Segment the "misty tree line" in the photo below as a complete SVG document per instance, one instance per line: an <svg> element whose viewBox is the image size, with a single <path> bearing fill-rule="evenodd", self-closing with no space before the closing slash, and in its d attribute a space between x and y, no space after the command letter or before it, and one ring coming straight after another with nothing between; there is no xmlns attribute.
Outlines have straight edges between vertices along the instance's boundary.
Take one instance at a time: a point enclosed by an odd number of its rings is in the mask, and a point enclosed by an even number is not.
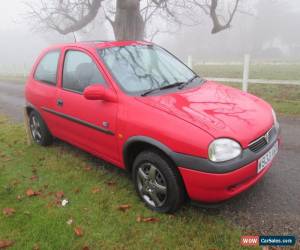
<svg viewBox="0 0 300 250"><path fill-rule="evenodd" d="M201 23L203 17L208 18L211 24L211 33L214 34L230 28L236 12L245 12L247 0L35 0L27 0L26 4L29 8L27 16L31 23L40 30L54 30L63 35L69 34L83 29L94 21L99 20L100 23L108 22L111 26L116 40L142 40L152 38L160 32L167 32L170 26L196 25ZM162 22L167 24L165 30L162 30Z"/></svg>

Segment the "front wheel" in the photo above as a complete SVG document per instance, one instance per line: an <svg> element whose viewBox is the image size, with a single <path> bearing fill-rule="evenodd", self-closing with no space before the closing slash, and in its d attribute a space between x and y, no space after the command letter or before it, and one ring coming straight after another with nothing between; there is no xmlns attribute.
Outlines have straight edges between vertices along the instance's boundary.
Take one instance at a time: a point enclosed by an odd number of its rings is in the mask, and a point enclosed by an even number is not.
<svg viewBox="0 0 300 250"><path fill-rule="evenodd" d="M145 202L146 206L155 211L166 213L172 213L179 209L184 199L184 189L178 174L177 170L173 167L171 162L162 153L152 150L154 151L145 151L139 154L134 161L133 170L133 178L136 190L140 198Z"/></svg>

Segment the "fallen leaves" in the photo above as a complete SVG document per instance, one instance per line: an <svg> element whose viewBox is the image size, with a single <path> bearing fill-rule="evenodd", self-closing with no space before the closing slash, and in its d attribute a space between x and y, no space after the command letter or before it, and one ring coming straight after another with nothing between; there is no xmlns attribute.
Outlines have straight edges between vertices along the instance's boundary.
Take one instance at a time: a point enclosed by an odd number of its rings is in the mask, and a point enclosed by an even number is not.
<svg viewBox="0 0 300 250"><path fill-rule="evenodd" d="M31 189L29 189L26 191L26 195L29 197L35 196L36 194L36 192Z"/></svg>
<svg viewBox="0 0 300 250"><path fill-rule="evenodd" d="M52 204L56 204L57 206L61 206L65 207L69 202L69 200L65 198L65 195L63 191L59 191L55 193L55 199L53 203ZM51 206L51 204L49 205Z"/></svg>
<svg viewBox="0 0 300 250"><path fill-rule="evenodd" d="M84 169L86 171L91 171L92 169L92 167L90 166L85 166Z"/></svg>
<svg viewBox="0 0 300 250"><path fill-rule="evenodd" d="M132 207L128 204L122 204L124 205L120 205L118 208L120 211L125 212L131 208Z"/></svg>
<svg viewBox="0 0 300 250"><path fill-rule="evenodd" d="M62 191L58 191L58 193L57 191L55 195L57 199L62 199L64 196L64 192Z"/></svg>
<svg viewBox="0 0 300 250"><path fill-rule="evenodd" d="M101 191L100 188L96 187L92 189L92 193L95 194L100 192Z"/></svg>
<svg viewBox="0 0 300 250"><path fill-rule="evenodd" d="M145 222L158 222L161 220L159 218L149 217L147 218L143 218L142 221Z"/></svg>
<svg viewBox="0 0 300 250"><path fill-rule="evenodd" d="M158 222L161 220L158 218L150 217L146 217L138 216L136 220L136 221L140 223L141 222L147 222L145 223L154 222Z"/></svg>
<svg viewBox="0 0 300 250"><path fill-rule="evenodd" d="M108 181L107 184L109 186L115 186L116 184L116 182L112 180L110 181Z"/></svg>
<svg viewBox="0 0 300 250"><path fill-rule="evenodd" d="M12 158L6 156L3 160L3 162L7 162L12 160Z"/></svg>
<svg viewBox="0 0 300 250"><path fill-rule="evenodd" d="M74 230L75 235L79 237L82 237L83 235L83 230L79 227L75 227Z"/></svg>
<svg viewBox="0 0 300 250"><path fill-rule="evenodd" d="M34 175L29 178L31 179L29 180L34 181L38 179L38 176L36 175Z"/></svg>
<svg viewBox="0 0 300 250"><path fill-rule="evenodd" d="M2 249L10 247L14 244L13 241L7 240L0 240L0 249Z"/></svg>
<svg viewBox="0 0 300 250"><path fill-rule="evenodd" d="M16 212L15 209L11 208L4 208L3 210L3 214L8 217L11 216Z"/></svg>
<svg viewBox="0 0 300 250"><path fill-rule="evenodd" d="M26 191L26 195L29 197L36 196L40 195L41 193L37 191L33 191L32 189L27 189Z"/></svg>
<svg viewBox="0 0 300 250"><path fill-rule="evenodd" d="M36 243L33 247L33 250L40 250L40 246L37 244Z"/></svg>
<svg viewBox="0 0 300 250"><path fill-rule="evenodd" d="M22 199L22 196L21 195L17 195L16 199L19 201L23 200Z"/></svg>

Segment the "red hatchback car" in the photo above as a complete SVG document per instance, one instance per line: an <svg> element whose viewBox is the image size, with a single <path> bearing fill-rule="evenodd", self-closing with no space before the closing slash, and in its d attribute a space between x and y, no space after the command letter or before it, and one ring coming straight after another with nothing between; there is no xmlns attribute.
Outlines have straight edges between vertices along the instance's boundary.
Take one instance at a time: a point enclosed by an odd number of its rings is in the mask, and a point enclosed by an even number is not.
<svg viewBox="0 0 300 250"><path fill-rule="evenodd" d="M117 41L113 42L84 42L54 46L44 51L35 64L26 85L26 106L32 136L35 142L44 146L49 145L55 137L79 147L131 173L138 194L148 207L158 212L173 212L178 209L186 197L199 202L214 203L226 200L242 192L257 182L269 169L278 150L279 138L279 125L272 107L264 101L252 95L230 87L204 80L175 57L164 49L151 43L136 41Z"/></svg>

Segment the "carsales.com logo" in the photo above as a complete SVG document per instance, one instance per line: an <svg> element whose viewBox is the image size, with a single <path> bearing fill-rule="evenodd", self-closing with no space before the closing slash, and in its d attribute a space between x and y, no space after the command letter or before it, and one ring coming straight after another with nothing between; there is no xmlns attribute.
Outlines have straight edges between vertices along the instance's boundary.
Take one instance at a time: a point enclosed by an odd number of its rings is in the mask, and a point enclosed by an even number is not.
<svg viewBox="0 0 300 250"><path fill-rule="evenodd" d="M294 246L296 243L296 237L294 236L241 236L241 240L240 242L241 246L248 246L246 247L253 246Z"/></svg>
<svg viewBox="0 0 300 250"><path fill-rule="evenodd" d="M259 244L259 236L242 236L241 238L241 242L240 242L242 246L258 246Z"/></svg>

